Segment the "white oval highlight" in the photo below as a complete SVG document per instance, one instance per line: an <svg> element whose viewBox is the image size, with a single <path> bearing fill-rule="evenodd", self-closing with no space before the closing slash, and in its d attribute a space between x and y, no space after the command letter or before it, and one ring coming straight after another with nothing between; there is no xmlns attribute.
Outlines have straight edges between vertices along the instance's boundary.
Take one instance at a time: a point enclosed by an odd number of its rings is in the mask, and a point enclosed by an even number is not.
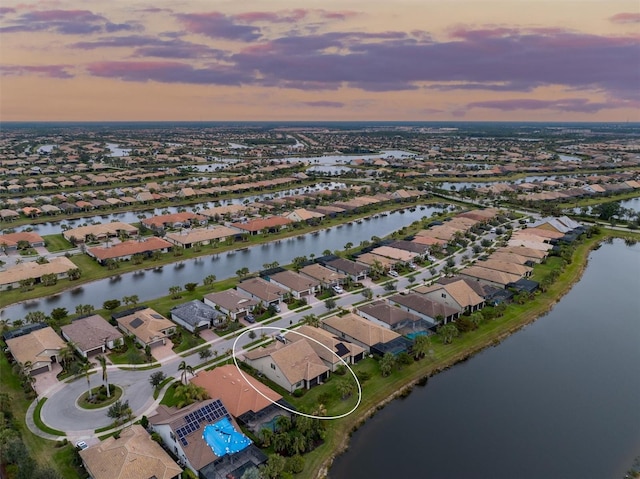
<svg viewBox="0 0 640 479"><path fill-rule="evenodd" d="M232 348L232 358L235 366L242 377L248 384L253 389L261 396L282 409L294 414L314 419L325 420L339 419L348 416L356 410L362 401L362 387L355 373L348 363L329 348L315 339L308 336L295 330L289 330L289 332L299 335L318 344L336 356L340 361L349 371L355 380L358 390L358 399L354 407L347 412L340 415L332 416L319 416L308 414L293 410L274 401L253 386L239 366L236 357L236 346L238 341L242 336L250 331L257 329L268 329L282 332L283 328L271 326L262 326L258 328L248 329L242 332L234 341Z"/></svg>

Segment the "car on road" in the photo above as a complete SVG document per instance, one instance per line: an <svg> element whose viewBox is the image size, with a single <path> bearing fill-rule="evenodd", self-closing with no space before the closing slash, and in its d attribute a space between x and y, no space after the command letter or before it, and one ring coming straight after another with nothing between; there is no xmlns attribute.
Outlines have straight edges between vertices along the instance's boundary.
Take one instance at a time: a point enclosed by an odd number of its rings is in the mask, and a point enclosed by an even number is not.
<svg viewBox="0 0 640 479"><path fill-rule="evenodd" d="M394 277L398 277L399 275L395 270L391 270L387 273L391 276Z"/></svg>
<svg viewBox="0 0 640 479"><path fill-rule="evenodd" d="M339 285L336 285L332 286L333 291L337 294L341 294L344 293L344 289Z"/></svg>
<svg viewBox="0 0 640 479"><path fill-rule="evenodd" d="M76 447L80 449L80 450L84 450L88 448L88 446L86 442L84 441L79 441L76 443Z"/></svg>

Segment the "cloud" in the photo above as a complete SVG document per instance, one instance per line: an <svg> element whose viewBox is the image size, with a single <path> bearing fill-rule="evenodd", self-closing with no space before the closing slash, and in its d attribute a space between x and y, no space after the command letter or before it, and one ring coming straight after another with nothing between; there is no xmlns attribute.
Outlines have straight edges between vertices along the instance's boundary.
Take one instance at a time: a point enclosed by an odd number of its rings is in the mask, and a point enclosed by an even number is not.
<svg viewBox="0 0 640 479"><path fill-rule="evenodd" d="M161 83L173 83L219 85L239 85L250 82L252 80L225 66L211 65L205 68L197 68L185 63L172 61L105 61L92 63L87 66L87 71L94 76L109 78L116 78L124 81L139 82L155 81Z"/></svg>
<svg viewBox="0 0 640 479"><path fill-rule="evenodd" d="M61 34L78 35L105 32L110 33L135 30L141 28L137 23L125 24L119 24L113 23L103 16L87 10L40 10L38 11L29 11L20 15L7 25L0 27L0 33L53 31Z"/></svg>
<svg viewBox="0 0 640 479"><path fill-rule="evenodd" d="M612 101L640 101L640 70L636 67L640 50L640 38L632 35L605 36L554 28L523 29L498 27L472 28L457 26L444 40L436 40L424 32L380 31L376 32L336 31L282 36L265 41L259 28L252 25L241 25L238 18L213 12L205 14L180 14L179 18L189 31L211 37L239 40L244 44L234 52L225 52L204 44L191 43L169 35L152 38L140 35L106 38L76 43L74 47L87 49L118 46L134 48L134 57L184 59L186 62L168 62L161 70L149 69L133 74L124 71L113 77L136 81L177 81L179 74L185 73L182 83L228 82L278 88L333 91L346 87L373 92L403 91L427 88L443 91L460 90L480 90L502 92L529 92L542 87L560 87L570 91L596 91ZM189 65L188 59L223 58L224 63L206 67ZM249 12L251 19L268 18L260 12ZM577 108L593 108L595 105L568 105ZM281 19L285 13L275 11L276 19Z"/></svg>
<svg viewBox="0 0 640 479"><path fill-rule="evenodd" d="M4 65L0 71L3 76L12 76L35 75L51 78L66 79L71 78L75 76L67 71L72 66L68 65L44 65L36 66L14 65Z"/></svg>
<svg viewBox="0 0 640 479"><path fill-rule="evenodd" d="M258 40L261 36L260 28L254 26L238 24L236 18L217 12L211 12L207 13L179 14L174 15L185 27L189 32L200 34L213 38L243 41L248 42Z"/></svg>
<svg viewBox="0 0 640 479"><path fill-rule="evenodd" d="M585 98L564 98L566 99L550 100L524 99L498 100L467 103L467 109L480 108L497 109L503 111L528 110L551 110L565 112L594 113L605 109L617 108L624 105L612 103L593 102Z"/></svg>
<svg viewBox="0 0 640 479"><path fill-rule="evenodd" d="M346 106L346 104L342 102L332 101L309 101L307 102L303 102L302 104L306 106L312 107L331 108L341 108Z"/></svg>
<svg viewBox="0 0 640 479"><path fill-rule="evenodd" d="M640 13L623 12L608 18L612 23L623 24L627 24L640 23Z"/></svg>
<svg viewBox="0 0 640 479"><path fill-rule="evenodd" d="M88 50L103 48L134 48L133 57L181 58L185 59L208 58L222 58L227 54L223 50L215 49L206 45L193 43L176 38L165 40L150 36L136 35L113 37L104 37L93 41L73 43L70 47Z"/></svg>

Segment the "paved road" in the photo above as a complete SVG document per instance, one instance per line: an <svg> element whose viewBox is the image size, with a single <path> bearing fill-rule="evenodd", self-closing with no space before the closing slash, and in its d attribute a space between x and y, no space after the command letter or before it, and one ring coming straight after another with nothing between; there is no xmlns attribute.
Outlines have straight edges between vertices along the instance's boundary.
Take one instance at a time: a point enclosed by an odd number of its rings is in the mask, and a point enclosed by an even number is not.
<svg viewBox="0 0 640 479"><path fill-rule="evenodd" d="M76 404L77 398L87 390L87 382L83 376L69 383L58 383L42 395L48 398L41 411L41 418L48 426L65 431L72 440L85 439L93 436L93 430L109 425L112 421L106 414L107 408L96 410L81 409ZM151 413L158 404L153 399L153 389L149 382L150 375L161 370L168 376L179 378L178 364L183 361L195 368L202 362L197 353L187 357L175 356L164 359L160 368L139 371L123 370L115 366L109 366L108 373L109 382L124 388L123 399L127 400L136 417ZM323 301L316 301L310 304L311 308L300 312L284 312L278 320L267 326L285 329L300 322L304 316L310 314L321 315L328 312ZM347 308L365 298L359 293L345 293L335 297L337 306ZM235 339L218 338L209 342L214 350L218 351L221 355L231 348ZM432 278L428 267L417 270L414 286ZM465 254L471 255L471 243L467 248L452 255L456 265L460 265ZM365 286L371 287L374 297L388 293L383 285L370 283ZM397 279L397 290L401 291L413 285L405 276ZM236 353L241 352L244 346L253 341L247 333L240 338ZM101 384L101 370L91 376L92 387ZM438 273L445 265L447 258L432 265ZM259 338L262 331L260 323L251 326ZM273 330L264 330L268 337L278 333ZM489 233L483 237L493 240L496 235Z"/></svg>

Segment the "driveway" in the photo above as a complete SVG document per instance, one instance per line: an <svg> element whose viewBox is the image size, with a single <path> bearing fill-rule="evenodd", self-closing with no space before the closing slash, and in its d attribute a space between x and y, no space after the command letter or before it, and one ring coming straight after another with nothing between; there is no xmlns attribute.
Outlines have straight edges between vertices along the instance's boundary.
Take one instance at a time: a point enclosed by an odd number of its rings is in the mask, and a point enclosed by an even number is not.
<svg viewBox="0 0 640 479"><path fill-rule="evenodd" d="M176 354L172 349L174 345L172 341L167 338L166 340L166 344L162 345L154 346L151 349L152 354L155 359L159 361L172 356Z"/></svg>
<svg viewBox="0 0 640 479"><path fill-rule="evenodd" d="M35 375L36 382L34 383L34 387L38 395L44 394L45 392L49 390L53 387L58 384L57 374L61 372L63 367L58 363L53 363L51 371Z"/></svg>

